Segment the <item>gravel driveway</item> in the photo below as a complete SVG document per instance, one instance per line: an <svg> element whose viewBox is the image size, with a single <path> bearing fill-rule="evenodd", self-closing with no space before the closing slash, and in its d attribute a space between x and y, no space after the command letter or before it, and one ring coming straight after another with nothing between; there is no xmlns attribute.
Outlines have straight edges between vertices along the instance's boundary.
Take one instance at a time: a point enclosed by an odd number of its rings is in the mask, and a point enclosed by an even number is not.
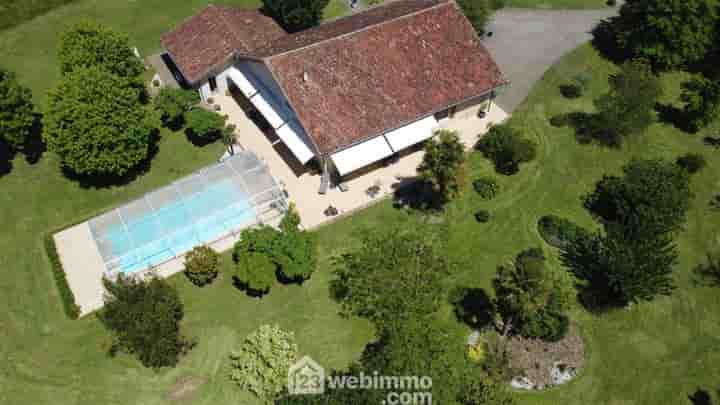
<svg viewBox="0 0 720 405"><path fill-rule="evenodd" d="M617 8L608 7L600 10L546 10L505 8L497 12L487 29L494 34L484 41L505 75L511 82L511 86L496 101L509 114L527 97L535 82L539 80L547 69L565 54L591 39L590 31L601 20L617 13Z"/></svg>

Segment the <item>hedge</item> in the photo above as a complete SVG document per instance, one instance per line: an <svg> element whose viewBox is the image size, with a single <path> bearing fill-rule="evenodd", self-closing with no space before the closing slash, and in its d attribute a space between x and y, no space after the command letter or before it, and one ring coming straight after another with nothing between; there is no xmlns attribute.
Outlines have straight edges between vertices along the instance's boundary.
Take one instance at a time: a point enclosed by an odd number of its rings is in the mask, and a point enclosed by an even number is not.
<svg viewBox="0 0 720 405"><path fill-rule="evenodd" d="M60 260L52 234L47 234L44 239L44 247L52 269L53 274L63 305L63 307L67 316L72 319L78 319L80 312L80 308L76 303L75 298L68 284L65 273Z"/></svg>
<svg viewBox="0 0 720 405"><path fill-rule="evenodd" d="M574 240L580 235L589 233L588 231L568 220L554 215L549 215L547 216L543 216L538 222L538 230L542 238L550 245L557 248L563 248L570 242Z"/></svg>

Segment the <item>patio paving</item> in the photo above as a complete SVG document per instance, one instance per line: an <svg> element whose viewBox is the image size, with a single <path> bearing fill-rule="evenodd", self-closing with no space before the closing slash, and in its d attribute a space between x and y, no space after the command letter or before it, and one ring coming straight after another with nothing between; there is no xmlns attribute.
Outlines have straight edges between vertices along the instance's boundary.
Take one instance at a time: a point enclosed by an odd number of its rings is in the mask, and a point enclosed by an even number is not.
<svg viewBox="0 0 720 405"><path fill-rule="evenodd" d="M295 204L302 219L302 225L307 229L312 229L379 201L393 193L398 184L407 179L416 177L416 169L422 159L423 154L421 150L402 157L394 163L374 170L345 182L349 190L344 192L332 187L324 196L318 193L322 177L317 173L305 172L281 142L273 145L274 137L263 134L231 96L214 96L215 103L221 106L221 113L229 116L228 122L237 126L236 132L238 143L244 148L252 151L269 166L271 172L283 185L288 194L288 199ZM471 148L477 140L477 136L486 132L489 125L503 121L509 116L495 104L485 118L481 119L473 115L469 117L450 119L442 124L443 128L459 131L461 139L467 148ZM338 210L339 215L332 217L325 216L324 211L330 204ZM379 186L379 192L373 197L368 195L367 190L374 186Z"/></svg>

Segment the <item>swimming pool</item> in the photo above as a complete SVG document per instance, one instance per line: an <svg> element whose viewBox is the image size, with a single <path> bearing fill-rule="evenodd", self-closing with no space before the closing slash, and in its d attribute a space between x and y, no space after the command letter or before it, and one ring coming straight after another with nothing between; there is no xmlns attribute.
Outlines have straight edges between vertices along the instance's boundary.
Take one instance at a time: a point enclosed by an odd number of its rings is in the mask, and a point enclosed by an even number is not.
<svg viewBox="0 0 720 405"><path fill-rule="evenodd" d="M129 274L147 269L182 255L196 246L210 243L262 221L264 212L284 207L284 197L277 184L264 166L254 156L243 153L218 164L205 169L90 221L90 226L108 272Z"/></svg>

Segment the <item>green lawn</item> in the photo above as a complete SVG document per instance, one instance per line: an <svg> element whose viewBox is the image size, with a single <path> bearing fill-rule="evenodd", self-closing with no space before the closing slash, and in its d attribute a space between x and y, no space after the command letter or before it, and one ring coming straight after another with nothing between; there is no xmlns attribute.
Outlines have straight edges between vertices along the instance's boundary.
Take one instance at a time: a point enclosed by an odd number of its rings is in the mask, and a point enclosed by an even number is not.
<svg viewBox="0 0 720 405"><path fill-rule="evenodd" d="M606 0L506 0L506 7L531 8L556 9L594 9L607 7Z"/></svg>
<svg viewBox="0 0 720 405"><path fill-rule="evenodd" d="M69 3L76 0L4 0L0 5L0 30L2 30L18 25L37 16L47 12L53 9Z"/></svg>
<svg viewBox="0 0 720 405"><path fill-rule="evenodd" d="M59 35L67 25L85 19L93 19L130 35L132 45L138 47L143 55L151 54L160 50L160 35L191 15L209 3L224 4L242 7L258 7L261 0L185 0L181 1L161 0L77 0L71 4L55 9L40 17L6 31L0 32L0 64L19 73L20 79L30 87L38 100L44 100L47 90L58 80L59 72L57 66L56 53ZM331 0L326 12L326 18L332 18L345 14L347 9L345 0Z"/></svg>
<svg viewBox="0 0 720 405"><path fill-rule="evenodd" d="M11 173L0 177L0 264L5 276L0 279L0 359L0 404L205 404L254 403L227 381L227 354L245 334L263 323L275 322L297 333L301 353L310 355L329 367L341 367L357 357L374 332L366 321L338 317L336 304L329 298L330 258L356 242L359 229L397 224L410 228L418 218L384 202L319 231L321 263L314 277L301 287L276 286L263 300L250 299L230 285L229 254L224 255L224 273L211 287L195 288L181 276L172 278L186 304L185 330L200 343L174 370L146 371L131 356L106 357L109 336L93 317L73 322L65 318L42 246L43 233L93 215L152 190L214 161L221 152L221 145L194 148L181 134L165 132L150 171L128 185L106 189L84 189L61 176L54 158L47 153L39 163L31 166L18 156ZM541 146L538 160L513 177L499 177L504 191L494 202L483 202L471 191L449 207L447 218L450 244L449 256L458 264L458 272L448 281L459 285L487 287L497 265L524 248L542 244L534 225L540 216L554 212L588 226L594 225L578 200L604 173L615 172L633 156L673 158L690 150L706 154L710 165L692 181L696 199L685 230L679 238L681 261L677 274L678 289L673 296L597 318L579 309L572 314L586 338L590 353L587 367L577 381L546 393L520 394L522 404L684 404L696 387L717 388L720 384L720 290L692 286L688 270L701 260L707 249L719 249L720 214L706 210L710 195L720 192L720 153L701 146L701 134L691 136L659 123L645 136L634 139L620 151L578 145L569 129L551 128L546 119L558 113L591 109L591 98L606 89L606 75L614 69L588 47L582 47L549 71L511 121L537 140ZM80 1L0 35L0 54L9 56L8 65L22 71L21 78L39 92L55 81L54 46L60 25L77 15L94 15L120 29L127 30L144 50L157 48L157 35L204 2L191 0L181 6L159 1ZM557 86L581 70L593 74L590 95L571 102L560 97ZM207 381L193 397L178 402L167 399L179 379L196 377ZM488 162L473 153L469 180L493 172ZM471 216L480 207L490 210L493 216L488 224L478 225ZM670 100L677 96L678 75L665 77ZM556 256L552 255L552 269L562 271Z"/></svg>

